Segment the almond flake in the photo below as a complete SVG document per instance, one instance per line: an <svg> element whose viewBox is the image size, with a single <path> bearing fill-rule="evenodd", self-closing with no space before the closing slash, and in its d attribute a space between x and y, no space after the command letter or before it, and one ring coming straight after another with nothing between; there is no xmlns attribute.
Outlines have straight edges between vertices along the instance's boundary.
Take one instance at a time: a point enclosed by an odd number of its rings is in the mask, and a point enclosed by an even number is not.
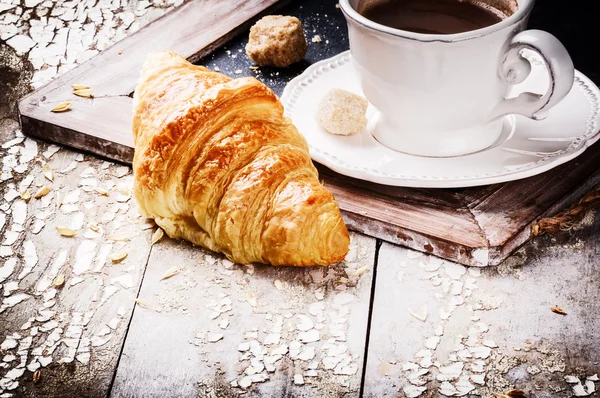
<svg viewBox="0 0 600 398"><path fill-rule="evenodd" d="M45 178L49 180L49 181L53 181L54 177L54 173L52 169L49 165L48 166L47 164L43 166L42 170Z"/></svg>
<svg viewBox="0 0 600 398"><path fill-rule="evenodd" d="M34 198L37 199L38 199L46 195L50 192L50 187L48 186L43 186L35 193Z"/></svg>
<svg viewBox="0 0 600 398"><path fill-rule="evenodd" d="M160 280L164 280L170 278L175 275L179 273L181 271L176 267L172 267L163 274Z"/></svg>
<svg viewBox="0 0 600 398"><path fill-rule="evenodd" d="M247 295L247 300L249 304L253 307L256 307L257 305L257 300L252 293L253 292L248 292Z"/></svg>
<svg viewBox="0 0 600 398"><path fill-rule="evenodd" d="M37 384L39 381L41 377L41 371L38 369L33 373L32 380L34 384Z"/></svg>
<svg viewBox="0 0 600 398"><path fill-rule="evenodd" d="M105 196L109 196L109 192L105 189L100 187L96 187L95 190L98 194Z"/></svg>
<svg viewBox="0 0 600 398"><path fill-rule="evenodd" d="M113 253L109 256L109 257L113 263L119 263L125 259L128 255L128 253L124 251L119 251L121 252Z"/></svg>
<svg viewBox="0 0 600 398"><path fill-rule="evenodd" d="M57 226L56 229L59 233L61 235L67 237L72 237L76 235L77 233L77 231L67 227Z"/></svg>
<svg viewBox="0 0 600 398"><path fill-rule="evenodd" d="M74 95L85 98L93 98L93 93L91 89L87 88L86 89L82 89L76 90L73 92Z"/></svg>
<svg viewBox="0 0 600 398"><path fill-rule="evenodd" d="M567 312L563 309L557 306L553 306L552 308L551 306L551 311L558 314L563 315L567 315Z"/></svg>
<svg viewBox="0 0 600 398"><path fill-rule="evenodd" d="M135 301L140 307L144 308L149 309L150 307L147 303L139 299L136 299Z"/></svg>
<svg viewBox="0 0 600 398"><path fill-rule="evenodd" d="M64 286L65 282L65 280L64 276L60 275L55 278L52 283L52 286L56 288L60 288Z"/></svg>
<svg viewBox="0 0 600 398"><path fill-rule="evenodd" d="M99 228L98 224L92 223L94 224L90 224L89 227L92 231L97 232L101 231L100 230L100 226Z"/></svg>
<svg viewBox="0 0 600 398"><path fill-rule="evenodd" d="M71 102L68 102L68 101L59 104L50 111L56 113L64 112L69 110L71 106Z"/></svg>
<svg viewBox="0 0 600 398"><path fill-rule="evenodd" d="M207 337L207 341L211 343L214 343L219 341L223 339L223 334L215 333L211 334L210 333Z"/></svg>
<svg viewBox="0 0 600 398"><path fill-rule="evenodd" d="M151 239L151 243L152 245L156 243L162 239L164 235L164 231L160 228L158 228L153 234L152 238Z"/></svg>
<svg viewBox="0 0 600 398"><path fill-rule="evenodd" d="M423 322L425 322L427 318L428 314L427 306L423 304L417 311L413 311L413 310L409 308L409 313L415 318Z"/></svg>
<svg viewBox="0 0 600 398"><path fill-rule="evenodd" d="M27 189L25 189L21 194L21 199L27 203L31 199L32 195L30 191Z"/></svg>
<svg viewBox="0 0 600 398"><path fill-rule="evenodd" d="M90 89L90 87L86 85L84 85L72 84L71 86L73 90L77 91L78 90Z"/></svg>
<svg viewBox="0 0 600 398"><path fill-rule="evenodd" d="M130 237L129 236L127 233L119 233L111 235L106 238L110 241L130 241Z"/></svg>

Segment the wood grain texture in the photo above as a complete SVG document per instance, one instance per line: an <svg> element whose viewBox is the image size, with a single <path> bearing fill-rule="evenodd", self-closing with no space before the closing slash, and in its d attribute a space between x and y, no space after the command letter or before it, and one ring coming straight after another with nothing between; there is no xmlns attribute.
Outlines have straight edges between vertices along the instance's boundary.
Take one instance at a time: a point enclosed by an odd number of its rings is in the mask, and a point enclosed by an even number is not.
<svg viewBox="0 0 600 398"><path fill-rule="evenodd" d="M384 243L379 251L365 379L364 398L411 396L410 389L423 388L423 397L448 396L442 394L444 387L473 388L467 395L487 397L516 388L526 391L528 396L565 398L573 396L572 387L565 382L564 375L574 375L583 379L599 372L600 347L596 344L599 319L589 315L598 311L598 270L586 260L595 256L599 251L597 235L600 230L600 220L596 219L593 224L581 225L574 231L535 239L502 266L468 270L460 265L444 263L438 259ZM411 311L418 313L423 305L427 308L427 316L423 322L411 315ZM566 310L567 316L555 314L550 309L554 304ZM431 356L431 363L421 363L428 352ZM454 366L457 374L449 375L447 366ZM479 385L473 380L485 380L485 385ZM427 373L419 375L419 368Z"/></svg>
<svg viewBox="0 0 600 398"><path fill-rule="evenodd" d="M0 342L17 333L21 336L20 343L31 336L30 347L24 348L0 349L0 357L15 355L17 359L5 364L10 369L17 368L23 360L28 367L13 393L20 397L101 397L108 393L140 285L150 249L150 231L141 229L139 223L122 249L129 252L128 258L114 266L106 256L109 248L114 252L119 244L111 244L106 240L118 223L100 221L116 204L114 188L107 198L93 191L85 192L80 186L82 172L93 170L93 177L103 181L114 180L118 183L124 181L114 176L116 165L100 170L101 161L94 159L85 162L76 152L59 151L47 163L55 171L52 183L44 177L40 166L41 156L26 173L35 178L30 189L35 192L43 183L52 186L51 192L45 197L49 201L32 199L27 204L27 217L19 239L11 246L18 266L0 286L0 307L17 295L28 295L25 300L0 313ZM127 228L125 219L135 219L137 211L134 204L116 216L121 226ZM57 206L58 200L73 202L67 196L78 190L80 199L68 205L78 207L77 212ZM37 260L28 275L18 278L32 256L25 247L33 247ZM57 226L77 228L78 234L74 237L63 237L56 231ZM92 237L87 235L90 223L99 223L101 230ZM46 215L42 229L37 233L32 231L42 215ZM64 286L55 288L51 285L58 275L64 277ZM34 385L31 379L37 365L42 380ZM13 209L23 205L23 201L16 199L11 203ZM18 288L10 293L6 290L11 283L18 283ZM4 241L6 231L13 227L10 223L0 235ZM3 254L0 267L11 260ZM90 201L94 205L86 208L82 203ZM0 133L0 141L5 142L7 137ZM39 154L46 148L39 145ZM67 167L71 171L61 173Z"/></svg>
<svg viewBox="0 0 600 398"><path fill-rule="evenodd" d="M191 2L160 19L20 102L23 129L27 134L78 148L119 162L130 163L133 153L131 134L131 99L127 96L132 90L145 54L164 48L174 49L193 59L199 59L227 41L227 50L221 48L201 61L210 67L219 66L223 72L237 76L254 75L279 93L283 86L311 63L348 49L347 34L343 17L334 0L315 2L299 0L281 10L283 14L299 16L308 32L319 33L330 41L328 45L311 45L304 61L290 68L276 71L268 68L253 72L248 69L249 61L242 52L248 35L234 35L246 31L247 21L275 1L255 1L247 2ZM334 194L349 228L371 236L472 266L486 266L500 263L530 238L529 229L538 219L558 212L596 185L600 146L594 145L578 158L547 173L520 181L490 186L456 190L393 188L344 177L320 166L320 171L326 185ZM71 112L55 115L48 111L53 104L72 98L69 87L72 82L84 82L94 87L97 97L92 100L77 99ZM173 35L160 34L167 25L174 31ZM318 15L328 15L327 19L314 17Z"/></svg>
<svg viewBox="0 0 600 398"><path fill-rule="evenodd" d="M262 266L246 267L234 265L221 257L185 243L165 239L154 245L139 296L145 307L136 306L112 391L114 397L169 396L188 397L203 396L235 397L246 391L245 396L260 397L357 397L361 379L375 252L375 239L353 234L350 254L344 263L330 267L301 268ZM268 380L245 389L232 387L231 382L242 378L249 362L238 349L241 343L253 340L269 351L284 344L290 351L274 364L275 372L258 371L269 376ZM291 358L292 340L299 340L300 333L295 327L301 320L297 315L308 317L320 333L319 341L301 345L315 350L318 377L305 376L311 360ZM317 362L329 352L326 344L346 347L346 354L351 355L353 367L347 376L335 374L335 369L324 370L322 362ZM172 266L180 270L176 275L161 282L161 278ZM321 321L308 307L315 303L323 309ZM270 333L276 333L281 340L271 346L265 340ZM304 385L294 384L294 374L304 374ZM222 334L222 340L210 342L211 334ZM220 313L213 304L225 304ZM282 329L276 332L278 318ZM220 322L227 322L223 329Z"/></svg>

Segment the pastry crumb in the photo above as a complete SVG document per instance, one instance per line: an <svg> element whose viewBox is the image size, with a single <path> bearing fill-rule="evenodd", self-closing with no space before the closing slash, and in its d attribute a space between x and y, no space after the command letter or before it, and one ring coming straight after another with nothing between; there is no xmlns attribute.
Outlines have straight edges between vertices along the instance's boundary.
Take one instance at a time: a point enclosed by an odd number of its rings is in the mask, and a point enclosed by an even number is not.
<svg viewBox="0 0 600 398"><path fill-rule="evenodd" d="M322 41L320 35L314 35L312 39L312 42L315 43L320 43Z"/></svg>
<svg viewBox="0 0 600 398"><path fill-rule="evenodd" d="M265 66L286 67L301 60L306 53L308 46L301 23L297 18L289 16L274 15L264 17L257 22L250 30L249 42L246 46L246 52L249 58L259 66Z"/></svg>
<svg viewBox="0 0 600 398"><path fill-rule="evenodd" d="M367 122L366 113L368 105L368 101L363 97L342 89L331 89L323 98L319 103L316 118L319 125L324 129L330 133L338 135L353 135L362 131L366 128Z"/></svg>

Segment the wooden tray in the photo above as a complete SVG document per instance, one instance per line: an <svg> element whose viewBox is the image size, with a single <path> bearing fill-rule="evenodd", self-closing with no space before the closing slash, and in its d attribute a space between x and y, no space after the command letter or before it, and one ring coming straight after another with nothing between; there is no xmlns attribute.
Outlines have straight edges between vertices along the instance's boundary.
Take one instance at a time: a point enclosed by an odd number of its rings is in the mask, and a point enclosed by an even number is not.
<svg viewBox="0 0 600 398"><path fill-rule="evenodd" d="M133 141L131 133L131 94L134 90L141 66L147 54L165 49L177 51L192 61L211 67L218 66L221 71L232 76L254 75L280 94L285 84L312 63L330 57L348 48L346 24L335 0L293 2L270 0L208 0L201 2L188 2L83 64L22 99L19 108L23 130L26 134L79 149L117 161L130 163L133 155ZM394 188L348 178L320 166L320 171L326 185L335 195L349 228L387 241L430 253L467 265L482 266L498 264L532 237L531 228L540 218L553 215L572 203L600 182L600 145L594 145L580 157L547 173L524 180L490 186L457 190ZM263 68L256 72L249 69L252 64L243 51L249 25L262 15L273 12L297 16L302 20L310 44L308 53L304 61L290 68L279 70ZM70 84L86 84L93 88L95 99L73 97ZM72 111L58 114L49 112L55 105L66 100L73 102ZM321 37L321 43L313 43L311 39L315 34Z"/></svg>

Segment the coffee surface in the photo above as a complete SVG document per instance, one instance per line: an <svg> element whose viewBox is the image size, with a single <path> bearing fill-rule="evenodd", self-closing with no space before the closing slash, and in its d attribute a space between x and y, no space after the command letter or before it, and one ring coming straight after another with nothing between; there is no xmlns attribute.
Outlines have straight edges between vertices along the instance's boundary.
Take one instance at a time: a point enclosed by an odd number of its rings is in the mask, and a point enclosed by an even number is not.
<svg viewBox="0 0 600 398"><path fill-rule="evenodd" d="M394 28L418 33L433 34L455 34L484 28L502 21L506 16L501 12L486 4L464 0L384 0L370 3L360 12L364 17L380 24Z"/></svg>

